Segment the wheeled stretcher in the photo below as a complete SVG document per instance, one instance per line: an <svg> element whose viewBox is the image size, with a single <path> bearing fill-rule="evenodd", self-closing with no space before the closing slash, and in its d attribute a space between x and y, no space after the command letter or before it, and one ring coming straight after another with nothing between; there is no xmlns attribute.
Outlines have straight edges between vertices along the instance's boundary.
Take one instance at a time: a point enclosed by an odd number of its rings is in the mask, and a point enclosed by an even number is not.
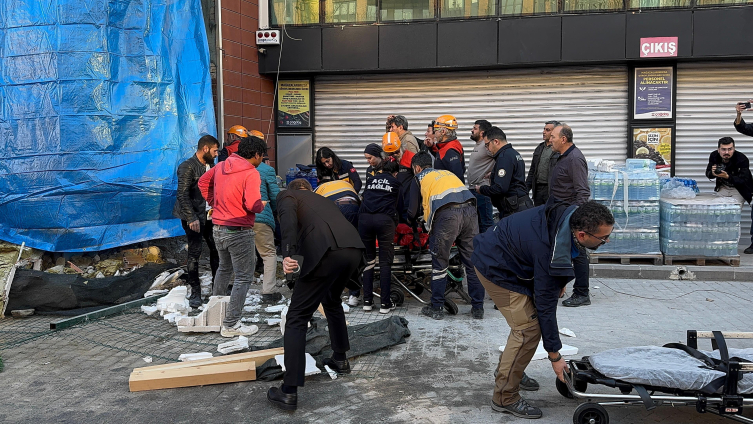
<svg viewBox="0 0 753 424"><path fill-rule="evenodd" d="M672 343L660 348L652 346L616 349L585 357L580 360L568 360L564 383L556 379L557 390L565 397L587 400L574 411L573 424L609 424L609 416L604 406L644 405L648 411L662 405L681 406L695 406L698 413L712 413L741 423L753 423L753 419L742 415L744 406L753 405L753 349L728 349L725 339L753 339L753 333L749 333L689 330L687 334L687 345ZM588 386L595 384L617 389L620 393L612 394L586 393ZM713 351L709 352L696 350L698 338L711 339Z"/></svg>

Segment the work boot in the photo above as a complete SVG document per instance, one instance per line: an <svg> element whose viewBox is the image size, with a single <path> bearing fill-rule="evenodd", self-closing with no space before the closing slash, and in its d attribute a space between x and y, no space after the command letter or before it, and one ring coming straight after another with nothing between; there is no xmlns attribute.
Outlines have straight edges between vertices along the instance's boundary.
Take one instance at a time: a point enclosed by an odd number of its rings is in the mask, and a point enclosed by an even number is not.
<svg viewBox="0 0 753 424"><path fill-rule="evenodd" d="M276 303L282 299L282 294L278 292L267 294L262 294L262 303L273 304L271 303Z"/></svg>
<svg viewBox="0 0 753 424"><path fill-rule="evenodd" d="M473 319L479 319L479 320L484 318L484 309L482 308L472 308L471 310L471 314Z"/></svg>
<svg viewBox="0 0 753 424"><path fill-rule="evenodd" d="M323 365L328 366L334 371L340 374L347 374L351 372L349 361L347 359L340 361L334 359L330 357L323 360Z"/></svg>
<svg viewBox="0 0 753 424"><path fill-rule="evenodd" d="M247 336L253 335L259 330L256 325L246 326L242 324L239 319L234 326L230 327L226 327L224 323L221 327L221 336L224 337Z"/></svg>
<svg viewBox="0 0 753 424"><path fill-rule="evenodd" d="M191 286L191 295L189 298L189 306L192 308L197 308L202 305L201 289L200 286L196 285L197 286Z"/></svg>
<svg viewBox="0 0 753 424"><path fill-rule="evenodd" d="M590 305L591 303L589 296L584 296L576 294L573 294L571 297L563 301L562 305L566 307L576 307Z"/></svg>
<svg viewBox="0 0 753 424"><path fill-rule="evenodd" d="M422 307L421 313L424 315L436 320L443 320L445 313L443 307L435 308L430 305Z"/></svg>
<svg viewBox="0 0 753 424"><path fill-rule="evenodd" d="M744 250L744 253L747 254L753 254L753 244L750 245L752 246L750 246Z"/></svg>
<svg viewBox="0 0 753 424"><path fill-rule="evenodd" d="M529 404L522 397L518 401L510 405L504 406L496 404L492 399L491 406L494 411L499 412L509 413L516 417L522 418L533 419L541 418L542 414L540 409Z"/></svg>
<svg viewBox="0 0 753 424"><path fill-rule="evenodd" d="M524 373L521 381L519 386L521 390L530 391L536 391L540 389L540 385L539 384L535 379L531 378L525 373Z"/></svg>

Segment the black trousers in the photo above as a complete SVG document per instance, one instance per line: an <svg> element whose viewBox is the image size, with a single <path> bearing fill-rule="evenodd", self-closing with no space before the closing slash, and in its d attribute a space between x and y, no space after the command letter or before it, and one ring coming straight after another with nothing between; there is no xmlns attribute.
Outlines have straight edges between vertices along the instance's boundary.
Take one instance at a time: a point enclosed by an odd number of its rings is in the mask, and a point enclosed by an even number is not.
<svg viewBox="0 0 753 424"><path fill-rule="evenodd" d="M284 340L284 359L286 371L282 383L291 386L304 386L306 335L309 321L321 302L327 319L331 345L334 352L345 353L350 349L345 318L341 303L340 296L349 278L355 273L362 258L362 249L348 248L337 250L328 250L316 268L301 278L295 285L286 317Z"/></svg>
<svg viewBox="0 0 753 424"><path fill-rule="evenodd" d="M533 199L534 206L540 206L546 204L549 196L549 189L548 184L542 184L534 183L536 186L536 194Z"/></svg>
<svg viewBox="0 0 753 424"><path fill-rule="evenodd" d="M582 296L589 296L589 278L590 268L588 255L585 249L579 248L579 255L573 259L573 264L575 276L575 281L573 285L573 293Z"/></svg>
<svg viewBox="0 0 753 424"><path fill-rule="evenodd" d="M374 214L362 213L359 218L358 227L359 233L366 248L366 267L363 274L364 301L373 301L373 291L374 271L376 264L376 245L378 240L379 248L379 259L381 299L381 305L388 307L392 306L390 295L391 291L391 268L394 257L394 251L395 221L389 216L385 214Z"/></svg>
<svg viewBox="0 0 753 424"><path fill-rule="evenodd" d="M199 261L202 251L202 239L207 243L210 253L210 266L212 271L213 281L219 266L219 256L215 244L213 236L213 224L211 220L202 222L200 219L200 231L196 232L190 229L187 221L182 220L182 226L186 234L188 242L187 277L187 283L192 287L200 287L199 274Z"/></svg>

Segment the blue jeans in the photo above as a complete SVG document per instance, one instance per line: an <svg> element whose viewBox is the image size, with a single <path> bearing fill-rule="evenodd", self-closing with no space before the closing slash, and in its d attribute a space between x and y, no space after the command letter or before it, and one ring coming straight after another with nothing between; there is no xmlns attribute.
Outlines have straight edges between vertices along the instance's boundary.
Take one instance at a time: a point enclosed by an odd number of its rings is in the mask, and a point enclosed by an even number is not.
<svg viewBox="0 0 753 424"><path fill-rule="evenodd" d="M232 230L225 226L215 225L213 231L214 240L219 254L219 267L214 281L213 296L225 296L233 272L235 277L229 303L226 310L226 314L223 321L223 326L230 327L235 325L241 317L242 311L249 288L253 280L256 260L254 237L255 233L252 229Z"/></svg>
<svg viewBox="0 0 753 424"><path fill-rule="evenodd" d="M479 233L484 233L488 229L494 225L493 218L493 207L490 198L479 193L475 189L470 189L471 193L476 197L479 229Z"/></svg>

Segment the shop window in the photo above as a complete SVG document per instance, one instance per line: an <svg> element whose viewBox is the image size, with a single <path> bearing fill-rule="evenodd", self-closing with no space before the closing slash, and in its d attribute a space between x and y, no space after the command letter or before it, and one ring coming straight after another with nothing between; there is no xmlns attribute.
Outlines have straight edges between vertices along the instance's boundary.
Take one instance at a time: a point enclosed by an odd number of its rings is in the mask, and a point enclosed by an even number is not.
<svg viewBox="0 0 753 424"><path fill-rule="evenodd" d="M563 0L563 12L576 12L599 11L621 10L624 8L624 4L623 0Z"/></svg>
<svg viewBox="0 0 753 424"><path fill-rule="evenodd" d="M431 19L435 18L435 4L434 0L382 0L380 13L381 21L405 21Z"/></svg>
<svg viewBox="0 0 753 424"><path fill-rule="evenodd" d="M441 18L458 18L479 17L492 16L496 15L496 0L443 0L441 8Z"/></svg>
<svg viewBox="0 0 753 424"><path fill-rule="evenodd" d="M366 22L376 22L376 16L377 4L376 0L325 0L325 23L343 23Z"/></svg>
<svg viewBox="0 0 753 424"><path fill-rule="evenodd" d="M696 0L696 6L704 6L725 5L738 5L753 4L753 0Z"/></svg>
<svg viewBox="0 0 753 424"><path fill-rule="evenodd" d="M544 14L554 14L558 12L558 0L500 0L500 14L504 16L507 15L521 15Z"/></svg>
<svg viewBox="0 0 753 424"><path fill-rule="evenodd" d="M295 25L318 24L320 20L319 0L271 0L271 18L270 20L272 25Z"/></svg>
<svg viewBox="0 0 753 424"><path fill-rule="evenodd" d="M673 8L684 7L686 8L691 7L691 0L630 0L630 9L640 9L663 8Z"/></svg>

